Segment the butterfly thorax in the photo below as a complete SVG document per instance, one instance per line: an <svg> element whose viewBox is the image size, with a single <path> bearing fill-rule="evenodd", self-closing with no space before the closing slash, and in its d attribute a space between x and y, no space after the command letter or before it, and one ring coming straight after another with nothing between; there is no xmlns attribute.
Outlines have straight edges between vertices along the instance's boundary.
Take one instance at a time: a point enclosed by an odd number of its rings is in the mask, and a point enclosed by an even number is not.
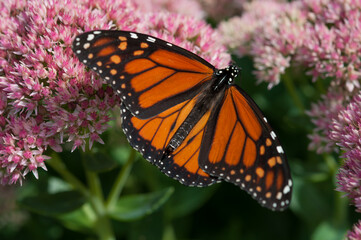
<svg viewBox="0 0 361 240"><path fill-rule="evenodd" d="M216 70L214 74L213 79L209 85L206 84L202 92L199 96L197 101L194 107L185 120L180 126L173 136L168 145L164 154L167 155L177 149L188 135L192 129L204 115L209 111L214 108L215 105L219 105L219 102L223 100L224 94L224 88L234 84L234 79L237 77L239 70L236 66L231 65L226 68L217 70Z"/></svg>
<svg viewBox="0 0 361 240"><path fill-rule="evenodd" d="M215 75L216 76L215 81L213 84L212 89L217 92L222 90L226 85L230 85L234 84L234 79L237 77L239 70L236 66L232 65L231 65L226 68L216 70Z"/></svg>

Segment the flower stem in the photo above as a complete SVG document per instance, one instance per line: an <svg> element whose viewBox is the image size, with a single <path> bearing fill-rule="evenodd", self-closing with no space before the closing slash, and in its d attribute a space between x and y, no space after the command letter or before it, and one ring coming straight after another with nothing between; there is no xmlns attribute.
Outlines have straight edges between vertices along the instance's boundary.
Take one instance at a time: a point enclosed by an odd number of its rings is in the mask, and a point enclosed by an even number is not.
<svg viewBox="0 0 361 240"><path fill-rule="evenodd" d="M110 211L114 208L123 188L127 179L129 176L132 167L136 157L136 151L132 148L128 159L126 163L123 167L121 171L119 173L111 190L106 203L106 208Z"/></svg>
<svg viewBox="0 0 361 240"><path fill-rule="evenodd" d="M72 173L68 171L65 165L62 161L59 156L55 151L51 155L51 159L50 159L45 162L52 167L59 175L75 189L81 192L84 196L89 197L90 193L84 184L75 177Z"/></svg>
<svg viewBox="0 0 361 240"><path fill-rule="evenodd" d="M95 222L95 230L100 240L114 240L115 238L112 228L110 220L107 216L106 213L100 182L97 174L91 172L86 170L85 169L88 182L90 189L89 189L70 172L67 169L65 165L61 160L58 154L54 152L51 155L52 158L47 161L47 164L51 166L57 173L75 189L81 192L89 201L93 209L96 214L97 218Z"/></svg>
<svg viewBox="0 0 361 240"><path fill-rule="evenodd" d="M282 75L282 77L283 81L289 93L293 100L293 101L298 108L301 112L302 113L304 113L305 109L305 108L302 101L297 92L294 84L290 77L290 74L286 73Z"/></svg>
<svg viewBox="0 0 361 240"><path fill-rule="evenodd" d="M335 207L333 217L333 223L336 227L340 228L345 226L344 225L347 223L348 207L348 201L346 197L342 195L345 194L335 190Z"/></svg>
<svg viewBox="0 0 361 240"><path fill-rule="evenodd" d="M96 172L90 171L85 167L85 161L84 157L87 154L82 154L83 156L84 168L87 180L90 190L90 195L89 200L91 205L93 209L96 214L97 218L94 224L94 230L98 236L99 240L115 240L115 237L111 222L108 216L104 200L101 183L98 175Z"/></svg>
<svg viewBox="0 0 361 240"><path fill-rule="evenodd" d="M334 227L342 228L347 222L348 201L346 197L342 196L345 193L342 193L336 190L333 191L335 191L334 196L334 204L333 219L332 219ZM335 158L332 156L328 154L324 154L324 156L323 157L328 167L330 173L334 180L334 185L336 185L336 179L335 177L337 173L339 167Z"/></svg>

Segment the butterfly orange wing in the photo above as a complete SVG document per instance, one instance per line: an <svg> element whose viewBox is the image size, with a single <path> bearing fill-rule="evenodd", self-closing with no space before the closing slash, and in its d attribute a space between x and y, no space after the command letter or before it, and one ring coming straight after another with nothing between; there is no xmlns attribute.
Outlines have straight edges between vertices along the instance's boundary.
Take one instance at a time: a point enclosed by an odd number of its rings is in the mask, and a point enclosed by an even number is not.
<svg viewBox="0 0 361 240"><path fill-rule="evenodd" d="M214 67L202 58L184 49L154 37L138 33L123 31L113 31L100 30L83 33L76 38L73 44L73 49L80 61L95 71L113 87L120 96L123 102L128 109L139 118L145 119L156 115L188 99L192 98L199 93L203 84L211 79L214 72Z"/></svg>
<svg viewBox="0 0 361 240"><path fill-rule="evenodd" d="M226 91L222 103L212 113L204 135L200 152L199 163L200 167L206 172L212 175L233 183L245 190L262 205L274 210L281 210L288 207L291 198L292 182L286 157L277 137L258 107L248 95L242 90L236 86L231 86Z"/></svg>
<svg viewBox="0 0 361 240"><path fill-rule="evenodd" d="M217 178L212 177L201 169L198 164L198 158L203 134L211 112L207 112L193 128L186 137L181 145L175 151L167 152L167 146L177 130L191 111L195 104L197 98L194 98L180 103L173 107L168 109L156 116L146 119L140 119L134 116L123 104L121 108L122 114L122 127L131 145L143 155L143 157L158 167L162 172L188 186L207 186L217 181Z"/></svg>

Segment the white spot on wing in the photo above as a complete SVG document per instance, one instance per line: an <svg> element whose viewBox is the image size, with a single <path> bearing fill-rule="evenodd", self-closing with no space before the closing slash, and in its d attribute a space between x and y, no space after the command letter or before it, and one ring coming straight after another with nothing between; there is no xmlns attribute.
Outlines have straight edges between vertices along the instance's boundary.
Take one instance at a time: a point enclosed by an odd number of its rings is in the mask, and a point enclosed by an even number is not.
<svg viewBox="0 0 361 240"><path fill-rule="evenodd" d="M137 39L138 37L139 36L135 33L130 33L130 37L134 39Z"/></svg>
<svg viewBox="0 0 361 240"><path fill-rule="evenodd" d="M94 34L89 34L87 37L87 41L92 41L94 38L95 37Z"/></svg>
<svg viewBox="0 0 361 240"><path fill-rule="evenodd" d="M157 40L155 38L148 36L146 40L153 43Z"/></svg>
<svg viewBox="0 0 361 240"><path fill-rule="evenodd" d="M92 33L96 34L100 34L102 32L98 30L99 31L95 31Z"/></svg>
<svg viewBox="0 0 361 240"><path fill-rule="evenodd" d="M278 192L276 196L276 197L279 201L282 197L282 193L280 192Z"/></svg>
<svg viewBox="0 0 361 240"><path fill-rule="evenodd" d="M288 185L284 187L283 192L285 194L286 194L290 192L290 187Z"/></svg>
<svg viewBox="0 0 361 240"><path fill-rule="evenodd" d="M277 146L277 149L278 153L284 153L283 148L281 146Z"/></svg>
<svg viewBox="0 0 361 240"><path fill-rule="evenodd" d="M272 139L275 140L276 136L277 135L273 132L275 131L271 131L270 136L271 134Z"/></svg>

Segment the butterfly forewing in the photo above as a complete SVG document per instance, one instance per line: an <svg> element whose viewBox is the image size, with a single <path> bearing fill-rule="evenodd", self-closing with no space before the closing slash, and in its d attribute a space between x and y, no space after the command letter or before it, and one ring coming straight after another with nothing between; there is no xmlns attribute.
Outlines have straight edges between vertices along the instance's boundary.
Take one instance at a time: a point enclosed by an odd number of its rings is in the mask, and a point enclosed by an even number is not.
<svg viewBox="0 0 361 240"><path fill-rule="evenodd" d="M123 31L108 31L100 30L85 33L77 36L73 44L74 51L82 62L96 72L112 86L121 97L124 104L132 113L140 118L145 119L154 116L171 107L183 101L194 97L201 90L201 86L206 82L210 80L214 71L214 67L205 60L186 50L154 37L138 33Z"/></svg>
<svg viewBox="0 0 361 240"><path fill-rule="evenodd" d="M202 144L199 161L200 166L206 172L239 186L246 191L262 205L274 210L281 210L289 206L291 196L292 182L286 157L274 131L270 128L265 118L257 106L242 90L234 85L227 89L222 104L213 112L207 127Z"/></svg>

